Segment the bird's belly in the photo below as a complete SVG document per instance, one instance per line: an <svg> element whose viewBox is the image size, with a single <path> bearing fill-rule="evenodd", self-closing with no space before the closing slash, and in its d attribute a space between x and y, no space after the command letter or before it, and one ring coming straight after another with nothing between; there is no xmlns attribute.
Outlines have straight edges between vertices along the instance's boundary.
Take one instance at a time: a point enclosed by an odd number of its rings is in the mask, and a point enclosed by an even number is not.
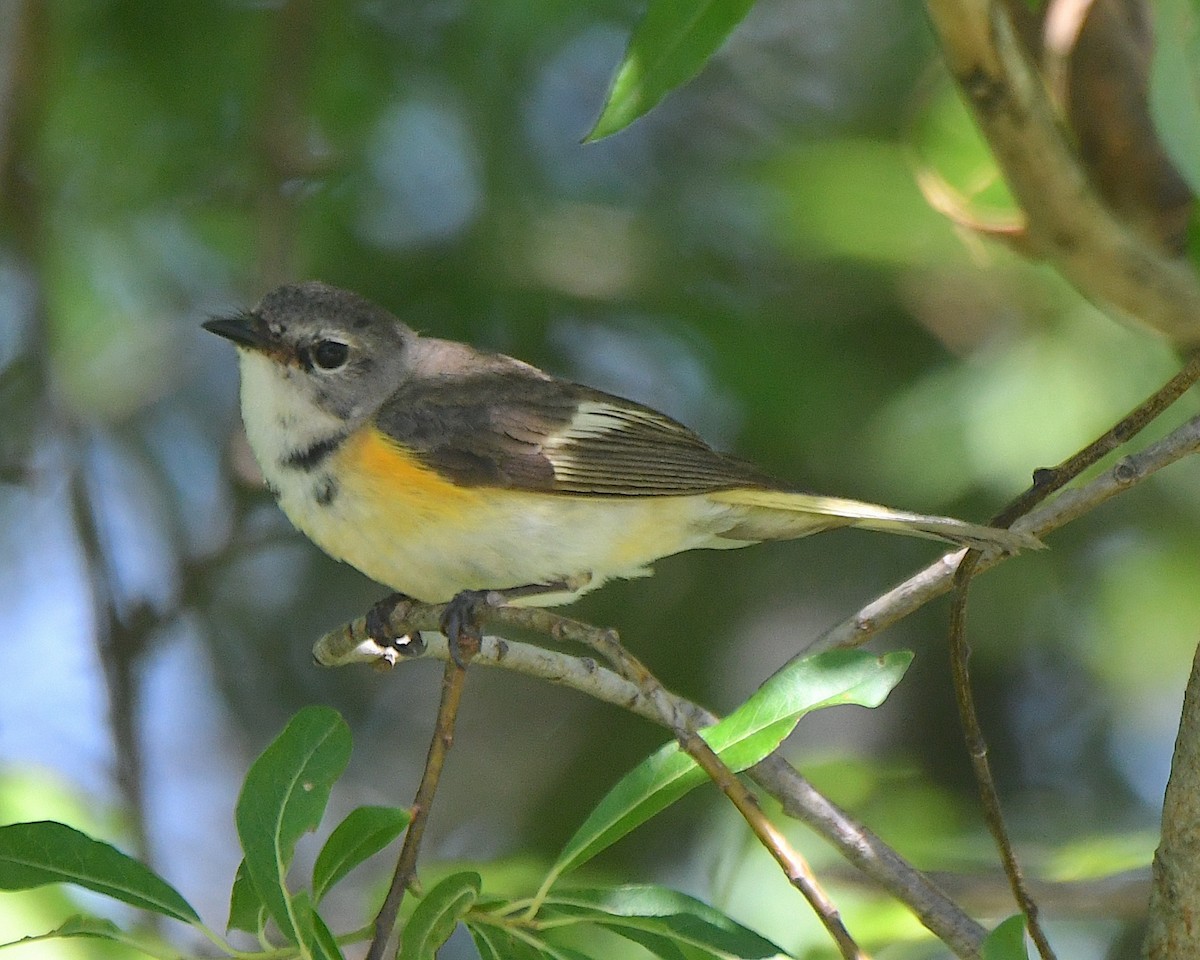
<svg viewBox="0 0 1200 960"><path fill-rule="evenodd" d="M348 440L332 458L327 471L279 484L281 506L295 525L328 553L394 590L426 602L444 602L463 589L498 589L590 577L579 589L534 599L540 604L568 601L610 578L644 575L656 558L708 543L702 514L721 509L695 497L588 497L454 485L392 445L366 432Z"/></svg>

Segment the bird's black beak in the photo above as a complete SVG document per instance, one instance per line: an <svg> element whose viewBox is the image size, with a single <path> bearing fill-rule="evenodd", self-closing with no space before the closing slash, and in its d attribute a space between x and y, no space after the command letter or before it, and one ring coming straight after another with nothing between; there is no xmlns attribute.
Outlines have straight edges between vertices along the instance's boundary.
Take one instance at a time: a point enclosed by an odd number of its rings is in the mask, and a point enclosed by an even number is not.
<svg viewBox="0 0 1200 960"><path fill-rule="evenodd" d="M204 329L230 340L237 346L261 351L270 352L278 349L278 344L270 335L267 326L258 314L253 312L244 312L226 317L214 317L202 323Z"/></svg>

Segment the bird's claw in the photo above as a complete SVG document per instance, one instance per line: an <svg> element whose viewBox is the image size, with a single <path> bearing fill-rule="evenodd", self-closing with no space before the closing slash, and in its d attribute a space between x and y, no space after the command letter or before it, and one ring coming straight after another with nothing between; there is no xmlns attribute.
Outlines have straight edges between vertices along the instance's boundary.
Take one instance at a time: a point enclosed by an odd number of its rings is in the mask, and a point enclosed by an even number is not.
<svg viewBox="0 0 1200 960"><path fill-rule="evenodd" d="M453 597L446 607L440 622L441 629L448 641L451 659L459 668L465 668L467 661L479 651L482 637L478 621L478 611L481 606L492 601L492 591L482 590L464 590Z"/></svg>
<svg viewBox="0 0 1200 960"><path fill-rule="evenodd" d="M393 666L399 654L409 655L418 654L424 650L424 644L419 631L411 631L397 635L391 626L391 622L401 604L411 605L411 599L405 595L397 592L389 595L375 603L368 611L365 618L365 625L367 637L381 647L389 651L389 655L385 655L386 667Z"/></svg>

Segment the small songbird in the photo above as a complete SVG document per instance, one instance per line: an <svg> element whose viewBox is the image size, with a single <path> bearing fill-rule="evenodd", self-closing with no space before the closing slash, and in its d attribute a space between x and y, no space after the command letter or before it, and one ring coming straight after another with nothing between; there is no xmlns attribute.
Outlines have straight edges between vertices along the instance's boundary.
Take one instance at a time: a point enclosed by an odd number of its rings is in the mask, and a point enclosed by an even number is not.
<svg viewBox="0 0 1200 960"><path fill-rule="evenodd" d="M1028 534L802 492L772 479L746 462L715 451L687 427L644 405L557 378L517 359L418 334L384 309L349 291L313 282L275 288L251 311L207 321L203 327L232 341L239 349L242 411L248 440L268 485L291 522L327 553L411 599L431 603L487 595L542 606L568 602L611 579L645 576L656 559L695 548L733 548L851 526L931 538L984 550L1010 552L1042 545Z"/></svg>

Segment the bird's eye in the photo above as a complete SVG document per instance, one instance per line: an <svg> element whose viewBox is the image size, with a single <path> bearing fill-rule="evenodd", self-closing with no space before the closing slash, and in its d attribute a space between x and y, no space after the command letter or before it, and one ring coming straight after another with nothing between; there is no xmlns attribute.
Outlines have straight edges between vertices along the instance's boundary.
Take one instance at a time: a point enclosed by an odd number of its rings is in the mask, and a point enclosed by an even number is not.
<svg viewBox="0 0 1200 960"><path fill-rule="evenodd" d="M337 370L346 364L349 354L349 347L346 343L336 340L324 339L317 342L312 350L312 359L314 364L321 369L327 371Z"/></svg>

